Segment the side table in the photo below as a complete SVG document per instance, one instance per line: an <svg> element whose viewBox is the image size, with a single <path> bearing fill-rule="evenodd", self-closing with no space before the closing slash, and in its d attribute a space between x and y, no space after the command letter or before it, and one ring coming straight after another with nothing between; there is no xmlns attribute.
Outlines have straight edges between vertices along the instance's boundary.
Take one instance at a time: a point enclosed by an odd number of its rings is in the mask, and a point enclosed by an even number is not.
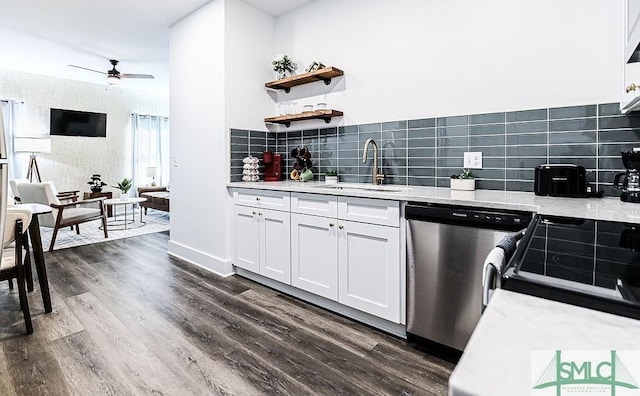
<svg viewBox="0 0 640 396"><path fill-rule="evenodd" d="M114 198L112 192L108 191L109 192L84 192L83 194L83 198L84 200L96 198L105 197L106 199L110 199ZM107 217L113 217L113 211L112 206L108 206L106 207L107 211Z"/></svg>
<svg viewBox="0 0 640 396"><path fill-rule="evenodd" d="M121 205L124 206L124 220L120 220L115 217L112 221L107 221L108 229L111 230L125 230L129 228L128 225L135 223L135 205L145 201L148 199L141 197L130 197L132 198L121 199L123 198L109 199L104 200L105 206L109 207ZM140 223L136 226L139 227L143 226L146 224L142 219L142 207L140 207ZM132 209L131 217L132 218L128 219L127 209L127 205L131 205Z"/></svg>

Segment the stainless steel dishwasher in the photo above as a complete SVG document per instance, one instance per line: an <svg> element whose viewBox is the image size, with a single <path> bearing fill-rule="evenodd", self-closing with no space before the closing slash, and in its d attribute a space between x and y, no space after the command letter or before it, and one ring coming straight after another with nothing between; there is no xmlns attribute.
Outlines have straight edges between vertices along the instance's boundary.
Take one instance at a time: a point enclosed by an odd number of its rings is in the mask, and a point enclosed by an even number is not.
<svg viewBox="0 0 640 396"><path fill-rule="evenodd" d="M501 210L420 203L407 203L405 210L407 225L407 332L461 351L465 346L482 313L482 270L485 257L505 235L526 228L532 217L532 213Z"/></svg>

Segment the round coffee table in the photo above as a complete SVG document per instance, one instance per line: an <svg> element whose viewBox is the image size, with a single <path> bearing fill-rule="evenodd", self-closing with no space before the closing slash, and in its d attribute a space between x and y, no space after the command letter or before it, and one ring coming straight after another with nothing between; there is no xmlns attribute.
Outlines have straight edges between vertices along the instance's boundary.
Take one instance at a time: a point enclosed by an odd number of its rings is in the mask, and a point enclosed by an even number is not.
<svg viewBox="0 0 640 396"><path fill-rule="evenodd" d="M108 230L124 230L144 226L146 223L142 221L142 210L140 210L140 222L134 227L128 227L135 222L135 205L147 200L146 198L138 197L131 197L125 199L119 198L111 199L107 199L103 201L106 206L113 206L114 208L113 212L114 214L113 220L107 221ZM124 206L124 219L118 219L117 210L116 211L118 205ZM131 205L132 210L129 219L127 209L128 205Z"/></svg>

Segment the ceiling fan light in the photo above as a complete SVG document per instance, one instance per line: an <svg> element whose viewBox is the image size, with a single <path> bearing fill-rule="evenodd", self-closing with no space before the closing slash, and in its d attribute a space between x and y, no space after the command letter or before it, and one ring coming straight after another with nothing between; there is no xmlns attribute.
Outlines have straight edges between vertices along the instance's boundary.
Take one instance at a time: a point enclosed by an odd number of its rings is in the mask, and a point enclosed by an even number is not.
<svg viewBox="0 0 640 396"><path fill-rule="evenodd" d="M116 85L120 84L120 77L113 75L108 75L107 78L107 83L110 85Z"/></svg>

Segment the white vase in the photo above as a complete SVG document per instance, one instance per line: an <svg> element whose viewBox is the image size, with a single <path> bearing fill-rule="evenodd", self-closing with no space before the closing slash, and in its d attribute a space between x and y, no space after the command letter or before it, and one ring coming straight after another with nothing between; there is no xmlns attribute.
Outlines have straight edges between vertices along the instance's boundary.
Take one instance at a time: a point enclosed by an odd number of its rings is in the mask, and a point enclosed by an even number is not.
<svg viewBox="0 0 640 396"><path fill-rule="evenodd" d="M125 193L126 192L120 192L120 194L119 198L123 201L127 201L129 198L129 192Z"/></svg>
<svg viewBox="0 0 640 396"><path fill-rule="evenodd" d="M471 191L475 190L475 179L450 179L451 183L451 185L450 186L452 190L456 190Z"/></svg>
<svg viewBox="0 0 640 396"><path fill-rule="evenodd" d="M338 176L325 176L325 184L337 184L338 182Z"/></svg>

